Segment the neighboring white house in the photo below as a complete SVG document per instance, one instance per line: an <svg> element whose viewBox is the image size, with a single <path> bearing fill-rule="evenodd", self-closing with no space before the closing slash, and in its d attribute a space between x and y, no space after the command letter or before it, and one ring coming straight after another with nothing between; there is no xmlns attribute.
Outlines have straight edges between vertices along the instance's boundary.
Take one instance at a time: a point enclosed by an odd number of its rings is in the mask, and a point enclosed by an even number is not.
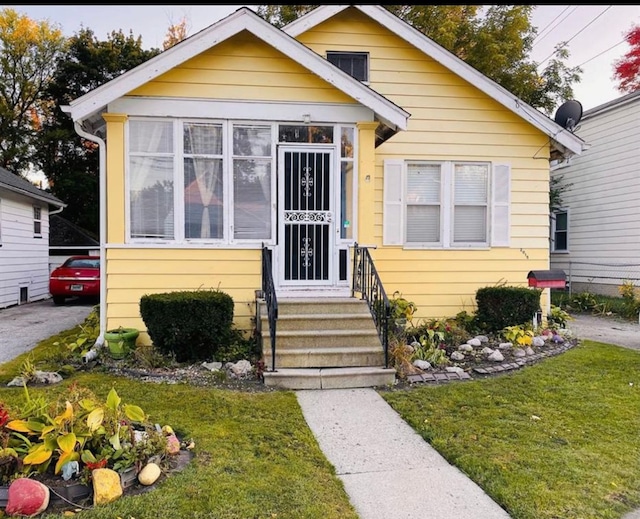
<svg viewBox="0 0 640 519"><path fill-rule="evenodd" d="M60 211L67 205L54 196L38 188L26 180L0 167L0 308L49 298L49 215Z"/></svg>
<svg viewBox="0 0 640 519"><path fill-rule="evenodd" d="M552 170L552 178L556 178L564 189L561 193L562 208L554 213L551 223L551 268L565 270L573 293L585 291L619 297L618 287L627 280L640 285L640 97L640 90L596 107L585 112L574 133L589 144L590 148Z"/></svg>

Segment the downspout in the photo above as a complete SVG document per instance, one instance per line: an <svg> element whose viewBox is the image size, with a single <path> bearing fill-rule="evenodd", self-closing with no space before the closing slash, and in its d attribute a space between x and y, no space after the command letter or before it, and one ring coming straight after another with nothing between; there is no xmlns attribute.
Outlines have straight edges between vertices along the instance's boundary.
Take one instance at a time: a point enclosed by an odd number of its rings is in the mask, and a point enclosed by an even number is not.
<svg viewBox="0 0 640 519"><path fill-rule="evenodd" d="M106 142L98 136L86 132L78 121L74 121L75 130L81 137L98 144L99 148L99 224L100 246L100 255L101 259L100 264L100 313L99 318L100 324L99 328L100 330L98 338L96 339L95 346L99 349L104 343L104 335L106 327L106 285L105 281L106 261L106 178L105 172L106 168ZM86 357L85 361L92 360Z"/></svg>

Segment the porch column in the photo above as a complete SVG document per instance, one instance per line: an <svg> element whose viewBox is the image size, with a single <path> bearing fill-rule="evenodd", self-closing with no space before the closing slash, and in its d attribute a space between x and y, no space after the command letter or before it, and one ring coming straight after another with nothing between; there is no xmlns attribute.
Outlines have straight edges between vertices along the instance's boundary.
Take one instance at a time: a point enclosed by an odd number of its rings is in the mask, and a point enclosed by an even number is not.
<svg viewBox="0 0 640 519"><path fill-rule="evenodd" d="M107 213L106 243L125 243L125 217L126 213L125 202L125 181L124 177L125 171L125 124L128 118L127 114L103 113L102 117L107 123L106 133L108 141L106 148L106 201Z"/></svg>
<svg viewBox="0 0 640 519"><path fill-rule="evenodd" d="M375 237L375 175L375 131L380 123L368 121L357 123L358 135L358 148L359 152L358 159L358 229L357 240L360 244L367 245L372 245L377 244Z"/></svg>

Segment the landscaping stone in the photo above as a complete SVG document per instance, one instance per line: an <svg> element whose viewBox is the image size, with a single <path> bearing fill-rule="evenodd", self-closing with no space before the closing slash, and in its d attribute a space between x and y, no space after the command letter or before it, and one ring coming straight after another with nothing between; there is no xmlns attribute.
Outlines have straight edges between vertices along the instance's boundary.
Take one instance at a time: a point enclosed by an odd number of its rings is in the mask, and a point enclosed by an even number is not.
<svg viewBox="0 0 640 519"><path fill-rule="evenodd" d="M457 351L456 351L452 353L450 357L452 361L461 361L465 359L465 358L464 354Z"/></svg>
<svg viewBox="0 0 640 519"><path fill-rule="evenodd" d="M120 475L116 472L107 468L101 468L92 470L93 490L93 502L94 506L105 504L116 500L123 495L123 489L121 484Z"/></svg>
<svg viewBox="0 0 640 519"><path fill-rule="evenodd" d="M488 356L488 360L490 360L494 362L501 362L505 359L503 355L499 350L495 350Z"/></svg>
<svg viewBox="0 0 640 519"><path fill-rule="evenodd" d="M159 466L155 463L147 463L142 469L138 475L138 480L142 485L147 486L154 484L161 475L161 470Z"/></svg>
<svg viewBox="0 0 640 519"><path fill-rule="evenodd" d="M5 512L8 516L19 516L32 517L37 515L44 511L49 505L50 493L49 489L40 482L27 478L18 478L11 483L8 492L8 500Z"/></svg>
<svg viewBox="0 0 640 519"><path fill-rule="evenodd" d="M63 380L62 376L56 372L50 372L40 371L36 370L34 374L33 378L25 380L25 378L21 376L16 377L6 384L9 387L20 387L26 384L29 385L47 385L59 383Z"/></svg>

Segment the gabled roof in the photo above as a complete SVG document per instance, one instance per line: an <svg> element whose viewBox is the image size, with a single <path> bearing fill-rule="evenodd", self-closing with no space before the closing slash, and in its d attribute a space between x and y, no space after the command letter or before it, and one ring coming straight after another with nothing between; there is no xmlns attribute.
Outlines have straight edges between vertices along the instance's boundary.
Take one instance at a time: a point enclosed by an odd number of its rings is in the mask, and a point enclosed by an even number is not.
<svg viewBox="0 0 640 519"><path fill-rule="evenodd" d="M23 178L5 169L0 167L0 188L4 188L10 191L18 193L29 197L61 208L66 206L66 204L54 196L40 189Z"/></svg>
<svg viewBox="0 0 640 519"><path fill-rule="evenodd" d="M283 30L294 38L350 7L356 8L448 69L467 81L504 106L533 125L548 136L558 150L564 154L579 154L589 146L584 141L536 109L529 105L489 78L481 73L410 25L399 18L380 5L322 5L284 27Z"/></svg>
<svg viewBox="0 0 640 519"><path fill-rule="evenodd" d="M587 110L583 113L582 120L588 119L600 113L608 111L612 109L621 107L630 103L635 102L640 98L640 90L638 90L633 92L609 101Z"/></svg>
<svg viewBox="0 0 640 519"><path fill-rule="evenodd" d="M131 70L84 95L61 108L69 113L74 121L81 122L104 111L108 104L201 53L243 31L248 31L269 45L281 52L375 113L377 119L394 133L407 128L407 121L410 114L367 86L356 80L284 32L268 23L247 7L242 7L235 12Z"/></svg>

